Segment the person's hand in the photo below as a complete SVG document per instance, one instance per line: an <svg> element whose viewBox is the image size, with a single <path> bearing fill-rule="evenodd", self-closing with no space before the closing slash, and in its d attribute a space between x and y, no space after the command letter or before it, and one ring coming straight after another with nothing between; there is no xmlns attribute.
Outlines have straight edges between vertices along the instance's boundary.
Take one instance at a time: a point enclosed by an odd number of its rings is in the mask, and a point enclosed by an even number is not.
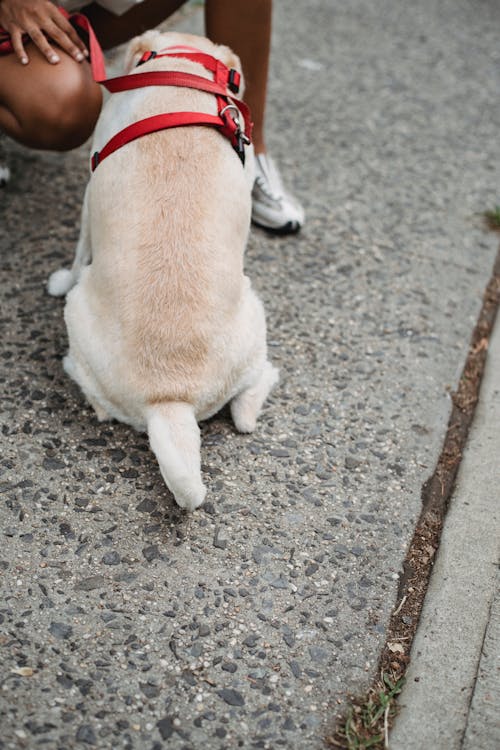
<svg viewBox="0 0 500 750"><path fill-rule="evenodd" d="M60 61L60 57L48 39L52 40L63 50L80 63L89 55L85 46L74 29L68 21L50 0L0 0L0 24L10 35L13 48L21 63L27 64L29 60L23 41L23 34L27 34L50 63L55 64Z"/></svg>

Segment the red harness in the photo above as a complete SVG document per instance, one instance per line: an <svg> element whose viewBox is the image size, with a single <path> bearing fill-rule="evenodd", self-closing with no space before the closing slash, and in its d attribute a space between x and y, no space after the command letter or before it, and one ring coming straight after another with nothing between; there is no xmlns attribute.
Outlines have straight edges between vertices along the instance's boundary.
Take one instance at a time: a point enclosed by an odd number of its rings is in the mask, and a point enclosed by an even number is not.
<svg viewBox="0 0 500 750"><path fill-rule="evenodd" d="M92 155L91 162L92 172L106 158L120 147L144 135L166 129L191 125L203 125L217 128L230 142L244 165L245 159L244 146L250 144L252 125L249 109L245 103L233 95L239 91L240 75L235 69L229 69L219 60L192 47L170 47L158 52L146 51L137 65L141 65L155 58L166 57L184 58L200 64L213 74L213 81L191 73L168 71L148 71L107 79L102 49L86 16L76 13L70 19L88 33L92 73L95 81L102 84L111 94L148 86L175 86L191 88L213 94L217 102L217 115L187 111L160 114L140 120L126 127L113 136L103 148ZM13 52L9 36L0 29L0 54ZM240 114L244 122L243 129L240 120Z"/></svg>
<svg viewBox="0 0 500 750"><path fill-rule="evenodd" d="M228 139L244 165L245 157L244 146L250 143L251 123L249 110L245 103L232 95L239 90L240 74L234 69L228 69L220 60L193 48L170 47L157 53L152 51L145 52L138 64L138 66L161 57L185 58L202 65L213 74L213 80L185 72L161 71L138 72L133 74L100 81L110 93L121 92L146 86L175 86L191 88L210 93L216 96L218 115L186 111L160 114L140 120L118 132L100 151L93 154L91 162L92 170L105 158L125 144L146 134L165 129L190 125L204 125L217 128ZM244 129L240 122L240 113L244 121Z"/></svg>

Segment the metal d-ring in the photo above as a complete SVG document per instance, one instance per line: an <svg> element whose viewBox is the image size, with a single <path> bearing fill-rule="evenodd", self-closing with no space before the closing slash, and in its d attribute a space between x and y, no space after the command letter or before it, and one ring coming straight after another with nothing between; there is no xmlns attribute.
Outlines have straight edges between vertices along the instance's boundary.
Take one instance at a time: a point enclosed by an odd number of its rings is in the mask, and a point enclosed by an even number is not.
<svg viewBox="0 0 500 750"><path fill-rule="evenodd" d="M243 132L241 128L240 117L240 112L237 106L231 103L227 105L219 112L219 116L222 118L226 111L231 110L235 113L232 118L236 128L237 137L240 138L245 145L249 145L251 142L247 135Z"/></svg>
<svg viewBox="0 0 500 750"><path fill-rule="evenodd" d="M240 127L239 117L240 113L239 110L236 105L231 103L231 104L226 105L219 113L220 118L221 117L229 110L233 110L235 114L233 117L233 119L235 123L238 128Z"/></svg>

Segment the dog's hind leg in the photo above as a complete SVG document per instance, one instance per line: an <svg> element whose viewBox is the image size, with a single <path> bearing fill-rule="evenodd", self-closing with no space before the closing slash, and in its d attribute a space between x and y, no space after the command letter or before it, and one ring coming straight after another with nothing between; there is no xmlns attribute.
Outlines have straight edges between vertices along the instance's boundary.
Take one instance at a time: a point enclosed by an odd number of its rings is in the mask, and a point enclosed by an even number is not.
<svg viewBox="0 0 500 750"><path fill-rule="evenodd" d="M82 269L91 262L91 250L90 227L88 203L89 184L85 192L82 210L81 219L81 227L80 234L76 249L74 261L71 269L60 269L52 273L48 281L47 289L49 294L53 296L65 296L71 289L78 282Z"/></svg>
<svg viewBox="0 0 500 750"><path fill-rule="evenodd" d="M111 416L98 398L95 392L95 386L85 374L83 368L78 366L75 362L70 353L63 358L63 366L66 373L79 385L87 400L94 410L99 422L111 420Z"/></svg>
<svg viewBox="0 0 500 750"><path fill-rule="evenodd" d="M264 402L274 384L278 381L279 375L278 371L270 362L266 360L263 365L258 377L253 384L245 389L232 400L230 406L232 417L236 428L239 432L248 433L255 431L256 423Z"/></svg>
<svg viewBox="0 0 500 750"><path fill-rule="evenodd" d="M206 495L206 489L202 482L201 475L200 440L200 431L191 405L183 402L166 402L149 407L147 415L147 428L151 447L157 458L163 478L179 506L191 511L201 505Z"/></svg>

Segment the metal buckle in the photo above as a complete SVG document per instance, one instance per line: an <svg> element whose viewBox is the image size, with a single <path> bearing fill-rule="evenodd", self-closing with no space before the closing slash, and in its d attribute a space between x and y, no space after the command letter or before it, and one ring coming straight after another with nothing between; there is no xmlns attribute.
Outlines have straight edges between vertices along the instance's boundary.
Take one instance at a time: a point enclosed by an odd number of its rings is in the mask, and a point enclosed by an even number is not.
<svg viewBox="0 0 500 750"><path fill-rule="evenodd" d="M229 111L233 112L232 119L235 126L235 135L240 138L245 145L249 145L251 141L246 134L242 131L240 119L240 112L238 108L235 104L231 103L224 107L219 113L219 116L222 118L228 110Z"/></svg>
<svg viewBox="0 0 500 750"><path fill-rule="evenodd" d="M244 146L250 144L251 142L247 135L241 130L240 116L240 112L238 108L235 104L230 103L224 107L219 113L219 115L222 119L228 110L232 113L231 118L235 126L235 130L233 134L233 147L240 159L243 165L245 164L245 155Z"/></svg>
<svg viewBox="0 0 500 750"><path fill-rule="evenodd" d="M236 69L232 68L229 71L228 82L228 86L233 93L239 93L240 77L240 73Z"/></svg>
<svg viewBox="0 0 500 750"><path fill-rule="evenodd" d="M157 52L152 50L151 50L144 52L142 56L138 62L137 61L136 67L138 67L143 64L153 59L157 56Z"/></svg>
<svg viewBox="0 0 500 750"><path fill-rule="evenodd" d="M239 110L235 104L230 103L224 107L219 113L220 117L223 117L226 112L230 110L235 113L232 118L238 129L240 126L239 118L240 114Z"/></svg>

